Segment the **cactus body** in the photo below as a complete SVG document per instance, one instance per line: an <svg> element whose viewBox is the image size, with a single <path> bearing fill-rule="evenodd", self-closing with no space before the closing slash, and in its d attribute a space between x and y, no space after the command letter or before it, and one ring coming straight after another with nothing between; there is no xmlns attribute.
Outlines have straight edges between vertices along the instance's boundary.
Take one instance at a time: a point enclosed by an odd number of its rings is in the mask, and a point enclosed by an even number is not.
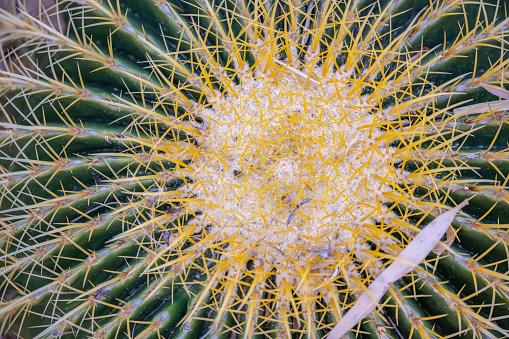
<svg viewBox="0 0 509 339"><path fill-rule="evenodd" d="M417 267L391 285L373 312L346 334L350 338L509 338L508 254L507 245L509 166L507 162L508 135L504 82L507 63L505 56L506 2L446 1L320 1L93 0L61 2L38 15L0 13L0 41L11 46L2 57L6 71L0 71L1 108L4 114L0 136L0 252L1 332L28 338L152 338L325 337L371 283L395 260L421 229L439 215L469 199L440 242Z"/></svg>

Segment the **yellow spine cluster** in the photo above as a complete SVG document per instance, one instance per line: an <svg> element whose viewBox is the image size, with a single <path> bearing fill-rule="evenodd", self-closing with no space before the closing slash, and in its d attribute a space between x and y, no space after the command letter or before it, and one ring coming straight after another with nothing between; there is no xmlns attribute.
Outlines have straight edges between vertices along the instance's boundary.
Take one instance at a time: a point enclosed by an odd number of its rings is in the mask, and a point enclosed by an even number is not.
<svg viewBox="0 0 509 339"><path fill-rule="evenodd" d="M156 3L181 26L182 51L165 50L154 38L131 25L119 2L89 0L83 4L83 19L92 11L102 14L102 25L112 25L138 41L151 53L138 74L114 58L115 30L110 32L105 55L83 28L70 24L72 38L43 20L0 13L0 20L7 28L2 40L27 39L25 46L50 55L54 50L67 53L67 58L97 62L96 73L105 70L140 87L123 94L103 94L85 86L78 63L79 83L58 66L64 59L52 60L45 71L34 61L22 70L15 65L0 74L1 91L20 88L19 97L29 97L32 92L44 93L62 122L59 126L50 125L26 112L16 112L34 123L22 126L12 119L1 125L2 147L17 147L20 134L40 144L52 161L26 158L21 148L11 159L25 169L12 173L2 167L2 200L15 201L22 186L35 181L43 188L73 167L103 164L106 171L112 161L124 161L128 176L104 175L99 185L67 190L46 200L2 211L13 216L2 218L0 289L15 288L20 298L2 301L3 328L29 314L32 304L43 292L52 291L61 299L64 287L78 293L81 304L56 320L38 336L74 329L98 336L127 322L128 337L133 325L128 321L133 308L159 294L171 281L182 286L194 301L182 327L198 320L210 320L213 332L228 312L243 319L230 331L269 334L277 330L264 325L275 322L289 338L294 331L315 337L318 331L332 327L324 322L328 312L338 319L375 278L403 250L426 217L439 215L456 203L450 195L456 188L469 186L472 192L493 192L507 203L506 178L500 184L462 179L458 175L463 170L476 170L461 160L461 147L452 147L480 128L475 124L490 118L501 126L506 120L493 111L470 116L463 110L452 111L464 104L438 106L438 100L447 100L457 89L466 89L502 78L508 62L499 60L480 77L475 68L469 82L464 74L436 87L429 79L431 67L447 59L460 63L465 50L501 41L508 20L495 24L479 15L473 27L464 27L455 42L437 49L407 50L423 26L441 17L459 14L463 1L435 1L399 34L392 37L391 12L398 1L393 1L377 15L371 9L359 14L355 1L324 1L319 9L313 1L302 7L286 1L286 15L276 17L277 6L270 7L263 1L242 2L234 12L202 1L210 27L206 32L180 19L177 7L163 0ZM141 273L157 280L141 301L108 306L115 310L107 328L82 328L76 320L92 318L102 292ZM133 119L122 134L90 131L79 121L66 114L70 107L90 100L129 113L121 119ZM99 260L123 247L135 244L140 249L136 265L91 289L85 289L90 270ZM429 282L446 299L457 305L458 321L468 319L468 327L480 333L498 327L466 305L464 300L433 281L433 269L417 268L410 276L413 285ZM126 151L70 159L66 149L85 135L125 146ZM96 228L116 220L123 220L123 232L108 240L108 248L98 252L80 247L74 239L84 233L91 239ZM102 194L109 198L120 192L131 192L129 201L117 201L109 213L93 218L90 212L72 208L72 202L85 201ZM28 221L33 225L48 223L44 242L29 245L15 242L19 221ZM482 255L465 263L505 296L507 276L477 264ZM54 276L46 286L30 291L14 282L27 264L35 262L30 276ZM88 220L55 226L44 217L68 207ZM507 237L504 224L495 232L476 221L473 226L504 243ZM61 254L64 244L72 244L86 255L85 259L68 258ZM433 317L412 318L413 327L425 339L432 330L422 324ZM166 317L153 320L138 338L158 330ZM489 161L506 158L507 152L488 153L492 145L479 158ZM402 305L402 296L392 286L388 292L396 305ZM26 65L30 59L15 51L6 56ZM63 259L79 262L71 271L58 266ZM179 178L184 184L176 190L166 191L167 184ZM206 280L187 280L190 270L197 270ZM418 169L410 173L403 170L408 163L415 163ZM214 309L214 319L206 319L203 309ZM50 141L65 140L58 149L50 147ZM219 9L227 12L225 22L219 21ZM242 34L235 34L233 26L242 23ZM41 263L48 259L54 261L53 270ZM454 252L443 242L440 253ZM73 98L66 107L59 102L64 98ZM198 294L190 285L202 284ZM176 114L179 106L185 108L185 114ZM346 57L344 63L338 64L338 55ZM156 97L149 105L145 100L147 96ZM181 57L191 52L197 59Z"/></svg>

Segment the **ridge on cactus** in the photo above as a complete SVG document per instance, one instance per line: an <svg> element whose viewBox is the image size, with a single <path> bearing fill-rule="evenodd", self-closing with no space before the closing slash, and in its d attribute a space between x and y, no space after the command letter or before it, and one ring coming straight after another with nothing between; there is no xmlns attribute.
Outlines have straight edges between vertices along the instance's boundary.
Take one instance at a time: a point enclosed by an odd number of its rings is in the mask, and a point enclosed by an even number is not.
<svg viewBox="0 0 509 339"><path fill-rule="evenodd" d="M360 321L371 313L376 306L378 302L393 283L404 276L423 261L428 254L432 251L434 246L438 243L449 227L453 219L461 207L468 205L468 200L464 200L461 204L439 216L432 221L412 240L392 263L380 274L376 278L369 286L367 290L360 295L355 304L342 318L335 326L328 335L328 338L340 338L345 334Z"/></svg>
<svg viewBox="0 0 509 339"><path fill-rule="evenodd" d="M0 8L0 110L0 335L23 338L338 338L509 338L508 162L509 132L507 113L507 1L423 0L311 0L307 1L271 0L61 0L36 6L18 0L16 15Z"/></svg>

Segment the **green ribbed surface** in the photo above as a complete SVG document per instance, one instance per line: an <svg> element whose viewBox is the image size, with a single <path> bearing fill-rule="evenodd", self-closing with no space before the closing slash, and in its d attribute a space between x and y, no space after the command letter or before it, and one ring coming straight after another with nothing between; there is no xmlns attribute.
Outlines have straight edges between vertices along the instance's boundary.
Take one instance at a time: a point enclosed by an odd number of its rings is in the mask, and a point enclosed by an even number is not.
<svg viewBox="0 0 509 339"><path fill-rule="evenodd" d="M10 89L5 79L0 101L3 109L13 120L0 131L0 172L2 181L0 251L2 257L0 287L2 302L3 331L31 338L50 328L44 337L87 338L94 332L100 338L198 338L202 336L228 338L249 337L251 329L246 329L247 314L228 312L211 332L208 327L216 320L213 308L200 310L194 319L184 326L180 322L190 310L208 280L199 268L221 259L217 252L203 251L210 261L196 260L193 267L167 279L161 274L142 275L153 244L145 237L122 237L123 233L143 221L164 214L169 204L155 205L152 211L139 212L149 202L140 200L139 192L173 191L183 189L183 182L176 171L165 182L150 176L159 173L169 173L176 165L170 161L158 163L142 156L151 150L138 141L172 129L165 121L143 116L135 107L144 107L169 120L188 110L170 95L161 100L159 88L186 87L181 91L193 103L206 102L196 84L190 84L184 71L200 73L209 67L204 61L201 70L196 60L206 60L192 48L189 37L179 26L187 24L194 36L210 46L222 44L217 26L208 17L206 6L212 7L226 31L230 29L225 20L235 16L231 28L238 40L250 42L243 29L243 11L253 11L257 2L121 0L117 4L126 21L122 25L106 24L107 12L117 11L116 4L101 3L103 10L94 2L60 4L65 18L75 23L68 36L79 45L85 35L95 54L108 56L110 40L116 65L108 65L90 55L85 57L71 45L31 45L34 53L29 56L45 67L35 72L62 80L72 88L83 82L88 93L84 98L64 89L57 93L49 86L29 85L22 76ZM359 333L350 332L350 338L426 338L417 331L420 325L432 337L463 337L507 338L509 319L507 226L509 222L509 209L507 188L509 127L505 113L499 121L459 122L462 132L482 126L467 138L456 140L452 146L462 154L447 154L440 166L454 167L458 162L472 167L455 173L459 178L472 181L471 185L453 187L451 193L424 186L414 191L414 197L426 199L449 195L448 205L472 198L452 225L459 233L450 248L457 254L446 252L439 261L433 253L428 258L432 264L420 266L435 278L416 272L399 280L382 301L386 306L362 324ZM500 56L500 42L492 39L494 47L480 46L465 49L459 57L444 59L429 69L427 80L431 86L438 86L466 73L454 90L457 94L436 100L439 107L466 100L471 104L498 99L476 85L469 86L475 66L477 80ZM406 40L408 50L425 47L438 53L452 45L466 23L462 14L423 21L414 36ZM389 5L393 32L380 40L386 45L409 25L430 2L426 1L381 1L368 9L369 1L359 1L357 7L362 13L379 12ZM260 309L255 332L274 337L287 335L279 323L262 320L268 314L277 312L274 304L266 303ZM318 313L316 336L325 336L336 321L332 312ZM277 20L274 30L283 30L289 4L268 1ZM324 0L299 4L298 23L305 24L305 11L315 17ZM459 320L455 305L445 298L446 294L458 296L475 313ZM155 73L148 62L168 62L159 52L176 58L182 69L165 65ZM475 26L480 6L469 2L464 4L468 25ZM473 330L469 322L476 322L475 314L490 320L495 326ZM224 49L217 49L215 57L223 67L235 67ZM484 5L480 19L492 21L497 7ZM97 259L88 271L75 269L94 253ZM423 164L415 159L400 165L408 171L418 170ZM31 299L30 309L9 306L12 300ZM187 140L186 132L178 131L166 135L167 140ZM501 187L498 196L479 179L491 180ZM218 303L220 292L205 297L205 303ZM495 22L502 23L505 2L501 2ZM293 320L293 336L307 337ZM253 65L254 57L244 45L245 59ZM154 296L147 298L150 290L162 282L162 287ZM70 223L83 223L71 233L65 231ZM339 3L335 12L339 19L344 4ZM406 206L394 207L395 212L405 214ZM339 66L346 61L339 52L336 60ZM414 222L421 221L421 211L415 211ZM129 322L122 318L129 304ZM158 330L149 329L149 322L158 323ZM64 325L64 316L77 326ZM86 298L97 300L83 308ZM452 8L445 13L462 12L461 8ZM388 27L380 27L379 34L388 33ZM321 300L316 309L328 309ZM341 296L352 303L356 296ZM432 320L423 319L435 315L445 315ZM121 208L138 202L137 208ZM332 23L326 34L334 35ZM495 76L481 81L499 81ZM345 45L357 37L345 38ZM217 80L213 87L221 88L222 84ZM248 292L239 288L238 295ZM92 306L95 320L91 322Z"/></svg>

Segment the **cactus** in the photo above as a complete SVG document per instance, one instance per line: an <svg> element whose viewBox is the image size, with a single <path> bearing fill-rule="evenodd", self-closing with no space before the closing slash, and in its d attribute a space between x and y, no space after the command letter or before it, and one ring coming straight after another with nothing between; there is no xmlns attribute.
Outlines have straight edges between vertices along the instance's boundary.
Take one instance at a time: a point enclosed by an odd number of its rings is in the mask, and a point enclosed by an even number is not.
<svg viewBox="0 0 509 339"><path fill-rule="evenodd" d="M150 338L327 337L358 299L391 263L407 259L402 252L424 227L468 199L434 249L408 274L394 279L372 312L348 331L347 338L509 338L508 253L508 137L505 45L507 1L347 0L286 1L198 0L74 0L40 8L39 14L30 15L20 2L18 15L0 10L2 57L0 102L3 115L0 133L0 333L26 338Z"/></svg>

